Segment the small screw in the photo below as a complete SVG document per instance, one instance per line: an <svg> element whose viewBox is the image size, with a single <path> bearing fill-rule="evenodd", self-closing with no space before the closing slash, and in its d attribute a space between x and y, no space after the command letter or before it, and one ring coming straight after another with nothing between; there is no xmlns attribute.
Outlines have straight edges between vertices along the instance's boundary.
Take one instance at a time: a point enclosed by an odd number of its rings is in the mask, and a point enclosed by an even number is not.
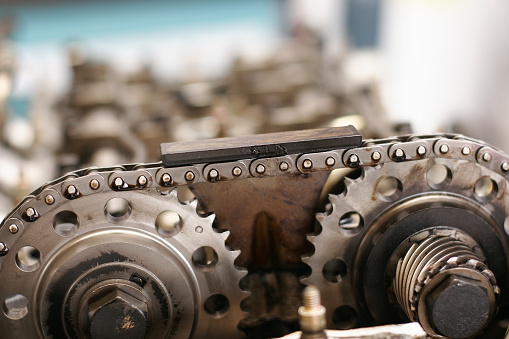
<svg viewBox="0 0 509 339"><path fill-rule="evenodd" d="M440 153L444 154L448 153L449 149L448 145L444 144L442 145L441 145L439 149Z"/></svg>
<svg viewBox="0 0 509 339"><path fill-rule="evenodd" d="M330 157L326 158L325 164L330 167L334 166L336 161L335 160L333 157Z"/></svg>
<svg viewBox="0 0 509 339"><path fill-rule="evenodd" d="M45 203L48 205L52 205L55 201L55 199L53 195L49 194L47 195L46 195L45 199Z"/></svg>
<svg viewBox="0 0 509 339"><path fill-rule="evenodd" d="M193 181L195 177L195 174L191 171L189 171L185 173L185 179L188 181Z"/></svg>
<svg viewBox="0 0 509 339"><path fill-rule="evenodd" d="M146 177L144 175L140 175L137 180L138 185L140 186L144 186L146 185L148 181Z"/></svg>
<svg viewBox="0 0 509 339"><path fill-rule="evenodd" d="M492 161L491 160L492 157L490 153L486 152L482 155L482 160L486 162Z"/></svg>
<svg viewBox="0 0 509 339"><path fill-rule="evenodd" d="M426 153L426 149L425 147L421 145L421 146L418 147L416 151L417 153L417 155L422 156L424 156Z"/></svg>
<svg viewBox="0 0 509 339"><path fill-rule="evenodd" d="M11 224L8 229L9 229L10 233L15 234L19 231L19 227L17 225L13 224Z"/></svg>
<svg viewBox="0 0 509 339"><path fill-rule="evenodd" d="M381 158L381 153L377 151L376 151L374 152L373 152L371 156L372 160L376 162L380 160Z"/></svg>
<svg viewBox="0 0 509 339"><path fill-rule="evenodd" d="M164 185L165 184L170 184L172 180L171 176L167 173L164 173L161 178L161 179Z"/></svg>
<svg viewBox="0 0 509 339"><path fill-rule="evenodd" d="M239 167L237 166L233 168L232 173L235 176L240 176L242 173L242 169Z"/></svg>
<svg viewBox="0 0 509 339"><path fill-rule="evenodd" d="M279 165L279 169L282 171L287 171L289 168L289 164L285 161L281 162Z"/></svg>
<svg viewBox="0 0 509 339"><path fill-rule="evenodd" d="M256 171L258 174L262 174L265 173L266 169L264 165L260 164L256 166Z"/></svg>
<svg viewBox="0 0 509 339"><path fill-rule="evenodd" d="M213 180L217 179L219 176L219 172L215 169L211 169L208 174L210 179Z"/></svg>
<svg viewBox="0 0 509 339"><path fill-rule="evenodd" d="M306 169L311 169L313 165L312 161L308 159L307 159L303 161L303 168Z"/></svg>
<svg viewBox="0 0 509 339"><path fill-rule="evenodd" d="M100 184L98 180L96 179L92 179L89 184L90 188L94 190L97 190L100 186Z"/></svg>
<svg viewBox="0 0 509 339"><path fill-rule="evenodd" d="M501 166L502 171L506 172L509 171L509 163L507 162L503 162Z"/></svg>
<svg viewBox="0 0 509 339"><path fill-rule="evenodd" d="M464 146L461 151L462 154L466 156L470 154L471 153L471 149L467 146Z"/></svg>

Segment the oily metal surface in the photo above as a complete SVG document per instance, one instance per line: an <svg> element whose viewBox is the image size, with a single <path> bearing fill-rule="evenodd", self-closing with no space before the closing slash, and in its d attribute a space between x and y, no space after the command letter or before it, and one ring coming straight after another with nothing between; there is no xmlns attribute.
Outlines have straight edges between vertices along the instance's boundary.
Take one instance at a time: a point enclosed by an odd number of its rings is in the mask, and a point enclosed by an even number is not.
<svg viewBox="0 0 509 339"><path fill-rule="evenodd" d="M305 235L313 230L314 225L315 207L318 201L322 186L327 178L329 172L316 172L307 174L297 174L279 177L270 177L194 185L193 190L205 210L216 214L215 224L221 229L230 231L230 236L227 243L230 247L242 250L236 261L237 265L251 269L264 269L272 267L294 267L300 263L300 256L311 249Z"/></svg>
<svg viewBox="0 0 509 339"><path fill-rule="evenodd" d="M157 196L179 186L191 186L206 183L212 187L218 184L279 178L306 176L312 173L325 173L338 168L362 168L364 172L360 179L346 180L347 193L332 197L332 217L320 216L322 231L319 243L313 237L309 238L315 245L315 254L305 261L311 266L312 272L306 283L315 283L325 289L328 303L342 302L331 307L329 317L340 321L338 327L347 328L363 324L364 311L367 307L362 296L357 299L360 284L352 285L352 273L362 275L362 271L353 272L357 258L353 257L362 237L368 235L361 248L374 248L385 227L373 228L379 231L368 232L369 226L391 206L396 208L412 197L431 194L439 201L452 197L456 201L468 201L467 211L480 211L489 216L485 221L498 226L492 228L505 250L507 239L501 226L508 212L505 200L506 180L509 174L509 159L505 154L479 141L455 135L423 135L365 141L361 147L335 149L319 153L295 154L279 157L254 159L248 158L226 163L195 163L189 166L167 168L161 163L128 165L109 168L91 168L73 172L41 187L29 196L3 221L0 230L0 279L4 280L4 273L14 275L16 279L40 274L19 269L15 257L21 247L28 244L24 237L30 233L34 244L44 243L44 234L53 234L51 220L63 205L78 215L88 203L105 194L125 194ZM16 294L20 290L27 294L27 300L2 295L4 306L0 326L14 336L25 328L33 327L28 315L33 313L34 297L25 285L7 284L6 293ZM428 185L422 178L424 164L440 163L449 166L452 180L439 185ZM400 181L398 194L391 194L381 198L374 188L380 178L390 176L389 168ZM277 234L266 230L278 227L269 213L258 213L254 219L260 235ZM475 195L476 179L486 177L496 184L495 194ZM324 279L325 260L332 259L337 259L329 273L338 273L331 279ZM342 214L357 213L363 218L358 227L353 224L354 215L341 219ZM302 192L295 188L289 198L300 199ZM71 234L64 231L58 237L71 239L80 234ZM16 316L5 305L21 306ZM501 268L507 270L507 260L497 260ZM155 215L151 215L139 224L149 221L152 228ZM360 255L359 264L362 269L367 258ZM41 252L42 264L46 265L47 253ZM294 254L281 256L290 262ZM85 215L79 221L94 220ZM114 223L119 220L114 217L106 220ZM215 312L216 318L221 319L223 314ZM399 219L399 212L389 214ZM262 259L258 266L263 266L267 263ZM226 214L232 211L221 206ZM348 258L340 257L345 253L350 253ZM292 233L284 233L285 237L292 237ZM251 238L244 246L255 242ZM275 239L284 244L287 239ZM348 205L342 202L347 195ZM218 236L215 232L207 240ZM288 184L293 186L293 181L288 178ZM260 249L267 248L262 241ZM283 306L286 299L277 302ZM270 210L275 210L274 206L266 206ZM41 272L42 265L34 271ZM239 224L231 224L233 230ZM506 277L497 277L502 282ZM197 312L202 310L195 304ZM250 202L246 196L245 205Z"/></svg>
<svg viewBox="0 0 509 339"><path fill-rule="evenodd" d="M484 252L489 256L487 264L494 267L501 284L507 279L507 235L504 231L504 221L508 212L506 179L497 173L472 161L432 158L401 163L389 162L373 168L364 168L361 176L357 180L346 179L346 191L338 196L330 196L331 206L329 213L318 215L322 232L309 238L315 247L315 253L304 260L313 270L310 276L304 279L304 283L319 286L323 295L331 296L323 300L328 310L328 326L337 328L357 326L373 322L382 323L398 321L397 310L388 306L387 291L390 286L385 275L385 266L396 247L412 234L428 227L453 226L466 229L481 245ZM436 185L427 180L429 169L436 165L445 166L448 170L443 183ZM485 176L494 182L496 189L487 196L482 196L476 192L476 183ZM325 273L331 260L345 265L337 273L335 281L328 279ZM391 194L381 194L378 186L385 178L393 178L396 184ZM455 221L457 225L450 225L452 214L446 210L442 216L437 211L441 208L460 211L465 215ZM398 221L420 212L422 216L414 218L414 222L401 222L402 227L397 226ZM476 219L483 220L475 232L469 225ZM348 219L352 213L360 221L352 226Z"/></svg>
<svg viewBox="0 0 509 339"><path fill-rule="evenodd" d="M224 336L233 337L240 335L236 323L245 316L240 309L240 301L246 296L237 286L244 273L234 268L233 262L238 253L227 250L224 243L228 233L219 234L212 229L213 215L205 217L196 214L196 201L185 204L178 201L176 190L162 194L155 189L140 191L107 192L70 201L52 212L41 216L33 226L24 229L24 237L13 246L11 253L3 259L0 275L10 283L0 289L0 297L3 301L11 295L19 294L27 297L29 302L28 314L24 318L14 321L4 317L0 321L0 328L11 337L50 338L80 338L88 336L80 328L80 305L86 292L105 279L115 279L127 282L135 275L144 279L144 289L151 308L152 320L147 338ZM15 255L20 249L28 245L33 246L39 253L40 267L34 270L21 269ZM59 234L54 225L57 215L64 211L73 211L76 215L76 229L71 237ZM176 228L166 233L159 229L158 216L166 212L176 213L179 219ZM123 199L129 204L129 211L121 216L108 214L107 205L113 199ZM201 265L195 261L196 251L205 247L213 248L216 258ZM212 295L221 295L228 299L228 306L207 311L206 303Z"/></svg>

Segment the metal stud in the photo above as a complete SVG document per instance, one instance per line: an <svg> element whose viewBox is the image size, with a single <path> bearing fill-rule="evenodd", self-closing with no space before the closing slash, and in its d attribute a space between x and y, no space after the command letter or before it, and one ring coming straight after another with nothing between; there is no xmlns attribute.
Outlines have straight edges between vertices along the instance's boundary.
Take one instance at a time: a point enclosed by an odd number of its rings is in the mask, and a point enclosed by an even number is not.
<svg viewBox="0 0 509 339"><path fill-rule="evenodd" d="M264 174L266 170L265 166L262 164L258 164L256 167L256 172L259 174Z"/></svg>
<svg viewBox="0 0 509 339"><path fill-rule="evenodd" d="M306 169L311 169L313 166L313 164L311 160L309 159L307 159L303 161L303 168Z"/></svg>
<svg viewBox="0 0 509 339"><path fill-rule="evenodd" d="M401 161L405 160L405 153L403 149L399 148L397 148L393 153L393 159L396 161Z"/></svg>
<svg viewBox="0 0 509 339"><path fill-rule="evenodd" d="M8 229L10 230L8 231L12 234L16 234L19 230L19 227L15 224L11 224Z"/></svg>
<svg viewBox="0 0 509 339"><path fill-rule="evenodd" d="M330 167L334 166L336 161L335 160L333 157L330 157L326 158L325 164Z"/></svg>
<svg viewBox="0 0 509 339"><path fill-rule="evenodd" d="M193 181L195 177L195 176L194 172L190 171L187 171L185 174L185 179L188 181Z"/></svg>
<svg viewBox="0 0 509 339"><path fill-rule="evenodd" d="M67 194L73 196L71 195L76 195L78 191L76 187L77 186L71 185L69 186L68 186L66 190Z"/></svg>
<svg viewBox="0 0 509 339"><path fill-rule="evenodd" d="M373 152L371 156L372 160L376 162L379 161L380 161L381 157L381 153L377 151Z"/></svg>
<svg viewBox="0 0 509 339"><path fill-rule="evenodd" d="M140 186L144 186L146 185L148 181L146 177L144 175L140 175L137 180L138 185Z"/></svg>
<svg viewBox="0 0 509 339"><path fill-rule="evenodd" d="M114 185L120 188L124 186L124 180L120 177L116 177L114 181Z"/></svg>
<svg viewBox="0 0 509 339"><path fill-rule="evenodd" d="M466 156L470 154L471 153L471 149L467 146L464 146L461 151L462 155Z"/></svg>
<svg viewBox="0 0 509 339"><path fill-rule="evenodd" d="M501 166L502 171L507 172L509 171L509 163L507 162L503 162Z"/></svg>
<svg viewBox="0 0 509 339"><path fill-rule="evenodd" d="M96 179L92 179L89 184L89 185L92 190L97 190L100 186L100 184L98 180Z"/></svg>
<svg viewBox="0 0 509 339"><path fill-rule="evenodd" d="M50 205L54 204L55 200L54 196L50 194L48 194L47 196L46 194L45 200L44 198L46 204L49 205Z"/></svg>
<svg viewBox="0 0 509 339"><path fill-rule="evenodd" d="M289 164L285 161L281 162L279 165L279 169L282 171L287 171L289 168Z"/></svg>
<svg viewBox="0 0 509 339"><path fill-rule="evenodd" d="M421 146L418 147L416 151L417 155L422 156L424 156L426 153L426 149L425 147L421 145Z"/></svg>
<svg viewBox="0 0 509 339"><path fill-rule="evenodd" d="M232 173L235 176L240 176L242 173L242 169L239 167L237 166L233 168Z"/></svg>
<svg viewBox="0 0 509 339"><path fill-rule="evenodd" d="M27 208L25 212L28 217L31 218L36 216L37 215L37 211L34 208L30 207L28 208Z"/></svg>
<svg viewBox="0 0 509 339"><path fill-rule="evenodd" d="M489 152L485 152L482 156L482 160L486 162L492 161L491 160L492 156L491 155Z"/></svg>
<svg viewBox="0 0 509 339"><path fill-rule="evenodd" d="M449 149L448 145L444 144L442 144L439 149L440 153L445 154L449 152Z"/></svg>
<svg viewBox="0 0 509 339"><path fill-rule="evenodd" d="M355 154L351 154L348 159L348 165L351 167L356 167L360 165L359 157Z"/></svg>
<svg viewBox="0 0 509 339"><path fill-rule="evenodd" d="M218 170L214 169L211 169L208 174L210 179L213 180L218 179L219 175L219 174Z"/></svg>
<svg viewBox="0 0 509 339"><path fill-rule="evenodd" d="M169 175L171 174L165 173L164 173L161 178L161 179L164 184L170 184L172 180L171 176Z"/></svg>

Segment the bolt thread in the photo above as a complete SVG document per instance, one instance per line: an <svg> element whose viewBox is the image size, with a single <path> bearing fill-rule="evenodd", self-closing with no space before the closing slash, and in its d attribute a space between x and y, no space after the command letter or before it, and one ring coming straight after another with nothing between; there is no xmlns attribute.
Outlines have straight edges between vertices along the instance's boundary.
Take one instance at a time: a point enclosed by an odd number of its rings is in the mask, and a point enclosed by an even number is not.
<svg viewBox="0 0 509 339"><path fill-rule="evenodd" d="M481 262L480 258L464 243L458 240L444 236L430 236L421 242L413 244L407 252L404 257L399 260L395 276L393 282L394 291L397 300L403 310L412 322L417 320L416 315L417 296L425 281L436 271L447 266L451 261L463 263L473 260Z"/></svg>
<svg viewBox="0 0 509 339"><path fill-rule="evenodd" d="M312 309L319 307L321 304L320 292L319 291L315 286L308 286L304 289L303 294L303 305L305 308Z"/></svg>

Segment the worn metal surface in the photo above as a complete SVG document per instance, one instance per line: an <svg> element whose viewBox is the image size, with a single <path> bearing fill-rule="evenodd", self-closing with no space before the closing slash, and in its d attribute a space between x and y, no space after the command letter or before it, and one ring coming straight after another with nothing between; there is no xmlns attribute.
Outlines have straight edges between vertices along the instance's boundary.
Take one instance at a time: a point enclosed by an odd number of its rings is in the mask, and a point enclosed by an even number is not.
<svg viewBox="0 0 509 339"><path fill-rule="evenodd" d="M162 162L169 167L190 165L198 163L237 161L243 159L253 159L284 156L292 154L320 152L360 146L363 138L353 126L326 128L293 132L282 132L239 137L233 137L175 143L167 143L161 144Z"/></svg>

